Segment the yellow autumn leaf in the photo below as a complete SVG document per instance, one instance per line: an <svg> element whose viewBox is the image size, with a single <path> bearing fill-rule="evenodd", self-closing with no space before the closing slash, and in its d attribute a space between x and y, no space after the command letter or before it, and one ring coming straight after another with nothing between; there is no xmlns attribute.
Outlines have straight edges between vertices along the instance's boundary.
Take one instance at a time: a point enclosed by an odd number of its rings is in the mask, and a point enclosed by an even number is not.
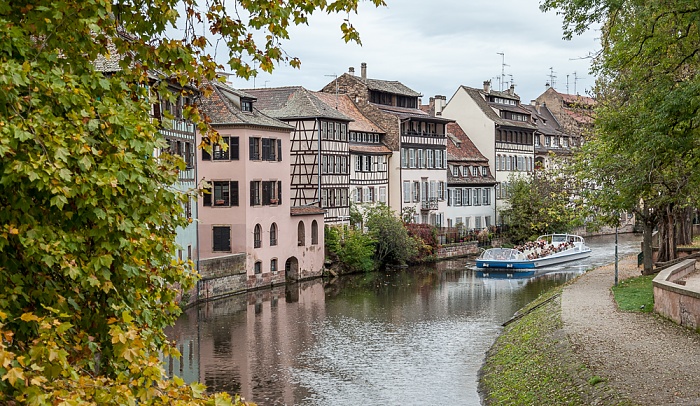
<svg viewBox="0 0 700 406"><path fill-rule="evenodd" d="M26 322L33 321L39 321L42 319L30 312L26 312L22 314L20 318L21 320Z"/></svg>
<svg viewBox="0 0 700 406"><path fill-rule="evenodd" d="M19 234L19 230L18 229L14 227L10 227L9 229L9 233L12 234L16 235Z"/></svg>
<svg viewBox="0 0 700 406"><path fill-rule="evenodd" d="M14 386L16 381L19 380L24 380L25 378L23 373L21 369L17 367L13 367L15 368L10 369L2 378L3 381L7 380L12 386Z"/></svg>

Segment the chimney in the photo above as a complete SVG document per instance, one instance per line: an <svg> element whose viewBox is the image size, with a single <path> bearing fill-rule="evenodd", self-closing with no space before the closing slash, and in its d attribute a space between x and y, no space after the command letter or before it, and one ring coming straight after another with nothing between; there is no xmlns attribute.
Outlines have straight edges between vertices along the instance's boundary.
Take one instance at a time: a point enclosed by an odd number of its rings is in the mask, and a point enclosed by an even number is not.
<svg viewBox="0 0 700 406"><path fill-rule="evenodd" d="M355 75L355 71L354 67L349 67L348 74L349 72L349 75L353 76Z"/></svg>
<svg viewBox="0 0 700 406"><path fill-rule="evenodd" d="M531 102L530 104L535 107L537 113L540 114L541 112L541 108L540 103L536 100L531 100Z"/></svg>
<svg viewBox="0 0 700 406"><path fill-rule="evenodd" d="M437 95L433 98L435 99L434 104L435 117L436 116L442 116L442 112L446 104L446 96L442 95Z"/></svg>
<svg viewBox="0 0 700 406"><path fill-rule="evenodd" d="M515 91L515 85L511 84L509 89L508 92L510 95L514 95L515 94L514 89Z"/></svg>
<svg viewBox="0 0 700 406"><path fill-rule="evenodd" d="M483 82L483 89L486 94L490 93L491 87L491 81L489 80L487 80Z"/></svg>
<svg viewBox="0 0 700 406"><path fill-rule="evenodd" d="M367 64L364 62L362 62L361 65L361 77L363 81L366 81L367 77Z"/></svg>
<svg viewBox="0 0 700 406"><path fill-rule="evenodd" d="M433 117L435 114L435 99L434 97L430 97L429 100L429 112Z"/></svg>

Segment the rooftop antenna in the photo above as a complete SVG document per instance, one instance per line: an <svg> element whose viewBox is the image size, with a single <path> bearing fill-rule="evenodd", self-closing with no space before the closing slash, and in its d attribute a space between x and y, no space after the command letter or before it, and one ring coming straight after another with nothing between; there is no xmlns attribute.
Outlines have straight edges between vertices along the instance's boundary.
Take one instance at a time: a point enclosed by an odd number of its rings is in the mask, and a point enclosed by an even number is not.
<svg viewBox="0 0 700 406"><path fill-rule="evenodd" d="M569 94L569 74L567 74L566 77L566 93Z"/></svg>
<svg viewBox="0 0 700 406"><path fill-rule="evenodd" d="M577 72L575 72L573 73L574 77L574 94L578 94L576 84L577 86L577 81L581 79L577 76Z"/></svg>
<svg viewBox="0 0 700 406"><path fill-rule="evenodd" d="M267 88L267 84L269 81L270 80L265 80L264 83L264 87Z"/></svg>
<svg viewBox="0 0 700 406"><path fill-rule="evenodd" d="M553 67L550 67L549 82L551 86L551 87L556 89L556 80L554 80L558 77L556 76L554 70L553 72Z"/></svg>
<svg viewBox="0 0 700 406"><path fill-rule="evenodd" d="M508 75L510 79L509 83L509 87L511 86L515 86L515 85L514 81L513 76L512 74L508 74Z"/></svg>
<svg viewBox="0 0 700 406"><path fill-rule="evenodd" d="M501 72L501 76L499 80L499 91L503 91L503 87L505 80L505 75L504 70L505 66L511 66L506 64L505 65L504 59L505 61L505 57L503 52L498 52L497 54L502 56Z"/></svg>
<svg viewBox="0 0 700 406"><path fill-rule="evenodd" d="M329 75L325 75L323 76L330 77L334 77L335 79L335 87L336 105L336 111L338 108L338 81L337 83L338 75L336 74L333 74Z"/></svg>

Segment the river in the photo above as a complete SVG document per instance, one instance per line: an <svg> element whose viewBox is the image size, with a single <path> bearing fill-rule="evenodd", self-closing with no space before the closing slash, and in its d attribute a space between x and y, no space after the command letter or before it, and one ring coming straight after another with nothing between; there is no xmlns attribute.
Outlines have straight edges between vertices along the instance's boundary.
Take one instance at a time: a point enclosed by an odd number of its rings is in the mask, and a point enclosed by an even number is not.
<svg viewBox="0 0 700 406"><path fill-rule="evenodd" d="M237 393L259 405L407 405L428 404L451 405L480 405L476 378L486 352L503 329L501 325L518 310L545 290L563 283L593 267L614 262L614 236L589 237L586 242L593 250L591 257L581 261L549 268L526 277L504 274L484 274L474 269L473 260L461 259L396 271L349 276L326 280L321 279L249 293L215 301L187 310L166 334L177 343L183 358L165 360L168 372L182 377L188 382L197 380L206 384L210 390ZM620 234L618 248L620 256L640 252L640 236Z"/></svg>

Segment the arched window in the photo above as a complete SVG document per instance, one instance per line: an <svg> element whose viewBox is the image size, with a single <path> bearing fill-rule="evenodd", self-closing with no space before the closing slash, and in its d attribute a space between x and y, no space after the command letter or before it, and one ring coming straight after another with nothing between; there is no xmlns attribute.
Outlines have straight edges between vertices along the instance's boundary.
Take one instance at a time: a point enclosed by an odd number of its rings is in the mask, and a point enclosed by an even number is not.
<svg viewBox="0 0 700 406"><path fill-rule="evenodd" d="M276 246L277 244L277 227L276 223L272 223L270 227L270 246Z"/></svg>
<svg viewBox="0 0 700 406"><path fill-rule="evenodd" d="M318 225L316 220L312 220L311 231L311 244L313 245L317 245L318 243Z"/></svg>
<svg viewBox="0 0 700 406"><path fill-rule="evenodd" d="M305 246L305 227L303 221L298 222L298 246Z"/></svg>
<svg viewBox="0 0 700 406"><path fill-rule="evenodd" d="M257 223L254 229L254 248L260 248L262 244L261 245L262 227L258 224Z"/></svg>

